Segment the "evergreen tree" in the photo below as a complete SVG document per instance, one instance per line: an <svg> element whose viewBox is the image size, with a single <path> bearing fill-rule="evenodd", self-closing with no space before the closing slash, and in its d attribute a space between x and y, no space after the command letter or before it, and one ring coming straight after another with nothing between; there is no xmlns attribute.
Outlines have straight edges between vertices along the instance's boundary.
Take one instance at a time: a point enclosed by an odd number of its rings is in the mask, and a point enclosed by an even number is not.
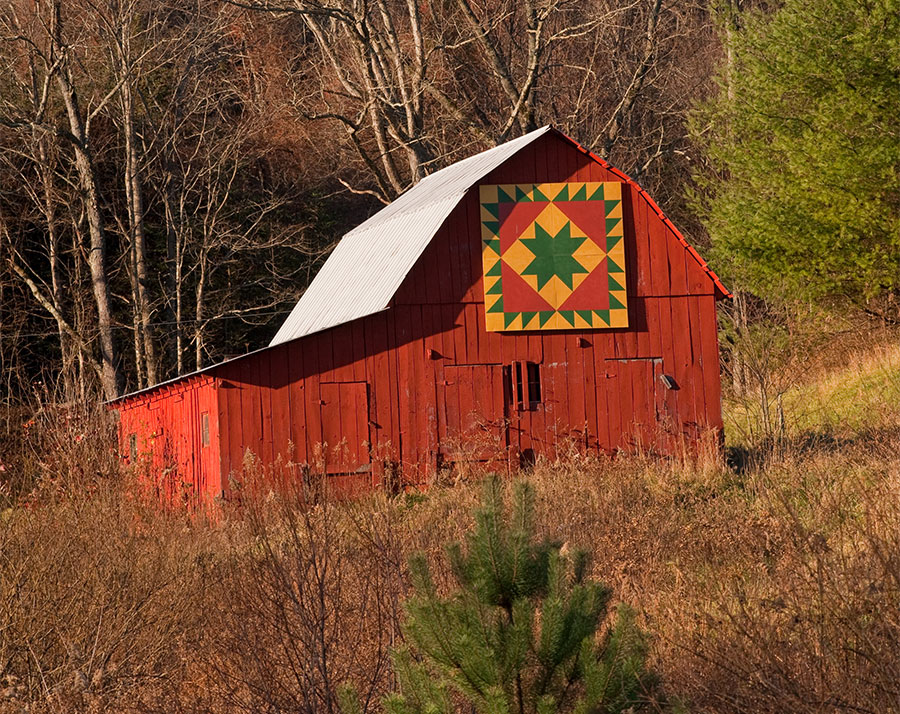
<svg viewBox="0 0 900 714"><path fill-rule="evenodd" d="M466 539L465 548L455 543L447 551L457 591L446 598L439 594L424 556L419 555L410 560L415 594L408 604L405 633L411 648L395 652L394 661L400 689L385 699L385 710L391 714L436 714L453 711L453 702L465 701L476 713L521 714L560 712L618 712L640 704L653 682L646 668L646 643L629 608L620 607L613 624L597 637L612 593L606 586L587 578L587 555L581 551L567 553L552 542L534 540L532 487L523 481L515 486L511 518L504 509L499 480L490 480L482 507L476 512L476 526Z"/></svg>
<svg viewBox="0 0 900 714"><path fill-rule="evenodd" d="M718 95L696 112L692 121L693 134L710 160L712 170L697 176L702 197L699 204L722 268L740 269L749 289L799 292L807 296L838 295L860 300L897 289L900 278L900 16L900 0L786 0L775 13L750 12L727 15L727 48Z"/></svg>

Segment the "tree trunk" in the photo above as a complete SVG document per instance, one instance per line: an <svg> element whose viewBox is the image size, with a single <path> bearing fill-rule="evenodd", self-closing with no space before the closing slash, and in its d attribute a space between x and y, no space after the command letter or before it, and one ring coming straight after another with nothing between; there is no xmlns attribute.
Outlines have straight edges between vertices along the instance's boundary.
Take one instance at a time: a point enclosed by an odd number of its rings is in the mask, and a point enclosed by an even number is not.
<svg viewBox="0 0 900 714"><path fill-rule="evenodd" d="M125 184L132 252L134 257L136 312L140 324L141 354L136 354L136 360L142 357L148 385L157 384L157 364L152 327L152 310L149 297L146 252L146 236L144 222L144 205L140 176L132 88L132 69L130 56L130 40L128 36L132 19L130 13L126 13L120 22L120 70L122 74L121 96L125 145Z"/></svg>
<svg viewBox="0 0 900 714"><path fill-rule="evenodd" d="M636 69L629 84L606 126L606 135L604 141L603 156L608 158L617 141L622 127L630 115L634 106L642 91L648 73L655 62L657 51L657 29L663 0L655 0L648 18L641 60Z"/></svg>
<svg viewBox="0 0 900 714"><path fill-rule="evenodd" d="M62 386L65 400L70 403L76 400L73 350L70 337L61 318L62 314L62 294L60 276L59 236L57 231L56 206L53 188L53 170L51 166L46 144L47 139L46 135L38 135L36 131L33 135L38 147L39 169L43 201L41 208L46 225L48 246L48 256L50 271L50 299L57 313L55 317L60 348Z"/></svg>
<svg viewBox="0 0 900 714"><path fill-rule="evenodd" d="M199 273L197 284L195 299L195 324L194 331L195 353L195 369L200 370L203 366L203 333L204 327L203 318L205 303L206 263L205 249L199 261Z"/></svg>
<svg viewBox="0 0 900 714"><path fill-rule="evenodd" d="M183 375L183 327L181 319L182 311L182 243L181 235L176 223L174 185L175 179L171 160L167 159L165 169L163 197L164 215L166 234L167 267L166 288L166 318L173 323L174 341L169 345L170 363L175 365L176 375Z"/></svg>
<svg viewBox="0 0 900 714"><path fill-rule="evenodd" d="M110 294L106 269L106 237L103 219L100 210L100 200L86 127L68 65L64 61L56 76L57 82L66 110L75 156L75 162L83 197L90 237L90 248L88 261L94 298L96 303L102 368L102 384L107 400L119 396L122 382L115 345L110 304ZM62 40L60 0L55 0L53 7L51 38L56 53L62 57L65 51Z"/></svg>
<svg viewBox="0 0 900 714"><path fill-rule="evenodd" d="M131 291L132 327L132 335L134 354L136 380L138 389L142 389L148 385L145 378L145 366L146 362L143 348L142 327L140 316L137 277L135 263L135 253L132 242L131 250L128 255L127 270Z"/></svg>

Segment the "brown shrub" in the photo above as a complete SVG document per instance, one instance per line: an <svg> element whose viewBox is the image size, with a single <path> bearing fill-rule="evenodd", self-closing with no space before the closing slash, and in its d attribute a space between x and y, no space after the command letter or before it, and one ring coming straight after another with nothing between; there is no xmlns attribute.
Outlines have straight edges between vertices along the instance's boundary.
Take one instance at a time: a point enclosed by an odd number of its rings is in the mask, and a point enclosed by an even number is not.
<svg viewBox="0 0 900 714"><path fill-rule="evenodd" d="M397 632L400 610L403 557L391 535L393 512L387 499L380 499L381 508L336 501L321 493L311 505L308 489L298 489L286 489L262 499L244 499L238 517L225 525L230 544L213 593L218 606L215 623L211 621L203 645L216 706L224 710L284 712L336 712L338 688L351 683L363 694L367 709L376 702L389 675L388 654Z"/></svg>
<svg viewBox="0 0 900 714"><path fill-rule="evenodd" d="M468 530L481 488L474 478L435 483L426 493L376 494L353 500L335 500L322 484L299 484L296 493L249 489L237 512L222 512L214 525L197 516L168 513L136 499L102 435L104 426L86 429L64 420L45 424L44 444L54 445L30 504L3 511L0 529L0 711L31 711L334 712L338 687L352 683L363 695L365 711L379 711L378 697L394 685L386 654L401 638L399 623L408 591L406 560L411 551L424 551L433 563L443 564L442 548ZM652 661L670 697L699 712L888 711L899 710L900 580L900 430L889 421L835 439L789 439L745 469L730 467L714 452L664 461L647 456L595 458L569 452L552 463L540 459L526 476L535 484L540 535L592 551L592 574L640 612L640 623L652 636ZM436 582L447 584L448 573L436 570Z"/></svg>
<svg viewBox="0 0 900 714"><path fill-rule="evenodd" d="M739 573L694 584L689 621L671 634L685 656L678 675L680 689L690 695L697 710L723 712L811 712L834 711L883 712L900 709L900 661L895 657L900 645L900 530L900 476L895 455L900 445L900 434L879 454L846 452L797 460L791 459L755 477L753 506L767 524L764 545L738 539L734 557L744 564Z"/></svg>
<svg viewBox="0 0 900 714"><path fill-rule="evenodd" d="M203 620L203 564L209 544L197 528L188 528L183 521L147 511L116 484L96 484L92 492L5 511L0 526L0 666L5 680L7 705L30 703L30 711L134 711L170 694L169 686L180 677L185 666L184 643L191 640Z"/></svg>

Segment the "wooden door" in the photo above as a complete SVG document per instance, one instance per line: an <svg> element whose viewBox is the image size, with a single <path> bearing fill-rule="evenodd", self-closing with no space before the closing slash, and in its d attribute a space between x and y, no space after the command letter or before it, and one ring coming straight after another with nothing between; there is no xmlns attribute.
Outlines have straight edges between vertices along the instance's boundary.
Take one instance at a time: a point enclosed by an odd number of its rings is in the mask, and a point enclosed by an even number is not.
<svg viewBox="0 0 900 714"><path fill-rule="evenodd" d="M502 366L489 364L445 365L443 382L439 385L438 406L438 456L442 462L505 460L508 446L508 418Z"/></svg>
<svg viewBox="0 0 900 714"><path fill-rule="evenodd" d="M322 456L327 474L354 473L365 471L370 467L368 388L367 382L344 382L342 383L320 383L320 396L322 432Z"/></svg>
<svg viewBox="0 0 900 714"><path fill-rule="evenodd" d="M636 359L614 359L606 361L605 399L608 406L607 415L611 449L622 449L629 451L652 449L659 447L664 436L663 424L665 411L665 388L662 382L662 358L640 358Z"/></svg>

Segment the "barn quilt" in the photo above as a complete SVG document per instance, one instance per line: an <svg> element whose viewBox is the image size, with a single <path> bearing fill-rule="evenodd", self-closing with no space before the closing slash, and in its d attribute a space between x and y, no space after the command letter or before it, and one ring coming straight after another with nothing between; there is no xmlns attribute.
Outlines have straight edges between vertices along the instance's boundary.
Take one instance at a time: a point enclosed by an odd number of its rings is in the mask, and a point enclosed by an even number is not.
<svg viewBox="0 0 900 714"><path fill-rule="evenodd" d="M622 195L621 182L577 182L561 183L487 185L480 186L480 201L486 325L487 331L591 329L628 327L627 314Z"/></svg>

